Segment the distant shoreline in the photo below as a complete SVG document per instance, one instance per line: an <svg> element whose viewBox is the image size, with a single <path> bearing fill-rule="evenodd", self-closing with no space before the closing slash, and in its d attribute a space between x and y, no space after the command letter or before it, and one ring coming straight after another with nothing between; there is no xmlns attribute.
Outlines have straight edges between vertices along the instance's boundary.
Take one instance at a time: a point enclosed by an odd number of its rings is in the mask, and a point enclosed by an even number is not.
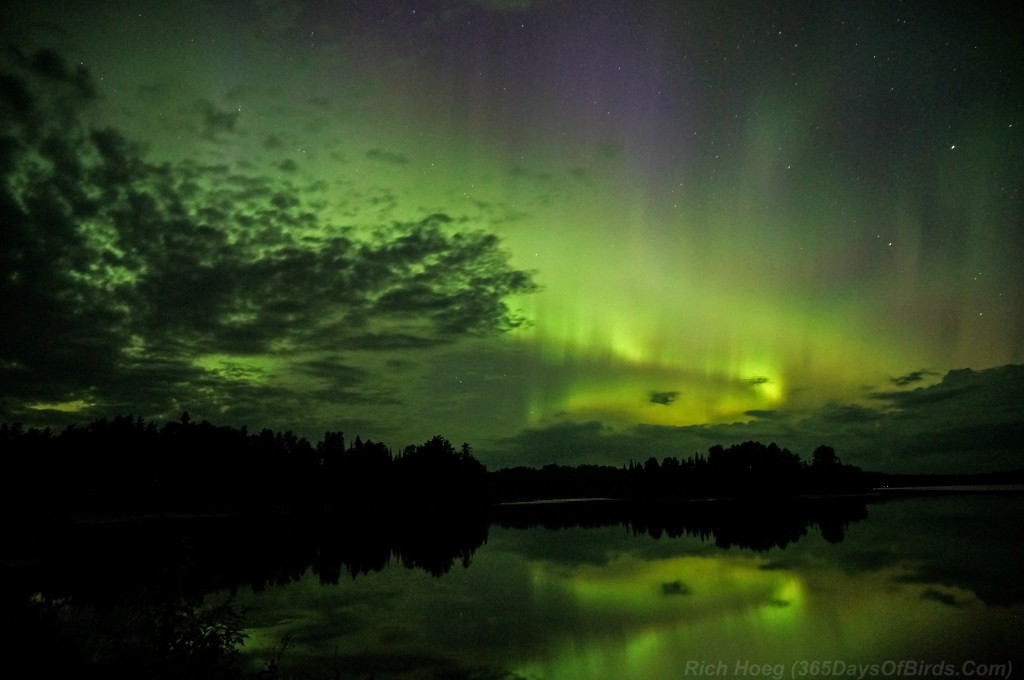
<svg viewBox="0 0 1024 680"><path fill-rule="evenodd" d="M864 499L921 495L962 494L1007 495L1024 494L1024 484L947 484L928 486L883 486L855 492L828 494L779 494L678 498L670 497L564 497L485 503L478 507L501 509L505 508L597 504L680 504L724 502L753 503L776 501L822 501L858 498ZM342 508L309 511L283 508L274 509L229 511L161 512L83 514L72 519L73 524L111 524L133 522L159 522L185 520L225 520L251 518L283 517L300 515L333 516ZM460 506L419 504L421 510L449 510ZM374 506L378 510L408 510L410 505Z"/></svg>
<svg viewBox="0 0 1024 680"><path fill-rule="evenodd" d="M886 486L874 488L872 491L885 495L896 494L918 495L931 494L941 494L945 493L954 494L1024 494L1024 484L947 484L943 485L921 486Z"/></svg>

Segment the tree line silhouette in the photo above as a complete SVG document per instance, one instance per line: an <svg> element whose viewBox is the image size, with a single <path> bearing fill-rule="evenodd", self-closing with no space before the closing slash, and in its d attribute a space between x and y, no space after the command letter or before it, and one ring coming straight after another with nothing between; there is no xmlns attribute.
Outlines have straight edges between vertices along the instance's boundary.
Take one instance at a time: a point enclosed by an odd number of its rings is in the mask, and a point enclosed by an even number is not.
<svg viewBox="0 0 1024 680"><path fill-rule="evenodd" d="M316 444L291 432L258 431L193 421L185 411L179 419L158 427L154 422L128 416L97 420L84 426L69 426L58 433L17 425L0 425L0 444L4 451L4 496L18 501L16 507L44 514L68 512L196 511L223 511L285 508L300 509L329 509L337 506L418 502L455 503L477 502L485 500L486 468L473 457L467 443L459 451L441 435L396 453L382 443L356 438L348 444L341 432L328 431Z"/></svg>
<svg viewBox="0 0 1024 680"><path fill-rule="evenodd" d="M59 432L0 424L0 446L4 450L2 493L7 510L22 518L56 521L89 513L299 511L340 511L353 508L388 508L430 505L457 506L564 498L640 498L685 499L852 492L867 488L867 478L859 468L842 463L831 447L819 446L809 464L787 449L751 441L726 447L715 445L705 454L613 466L552 464L539 468L515 467L488 472L465 442L458 449L442 435L395 452L385 444L355 437L350 443L339 431L327 431L316 444L291 432L258 431L193 421L185 411L178 420L163 425L130 416L100 419L83 426L69 426Z"/></svg>
<svg viewBox="0 0 1024 680"><path fill-rule="evenodd" d="M563 498L644 498L669 499L744 498L802 494L853 493L869 489L869 477L858 467L843 463L831 446L823 445L816 448L809 464L796 454L775 444L748 441L726 447L714 444L705 455L699 453L684 459L666 457L660 463L654 456L641 463L633 462L621 467L592 465L568 466L552 464L539 468L518 467L502 469L491 473L492 487L502 500L522 501Z"/></svg>

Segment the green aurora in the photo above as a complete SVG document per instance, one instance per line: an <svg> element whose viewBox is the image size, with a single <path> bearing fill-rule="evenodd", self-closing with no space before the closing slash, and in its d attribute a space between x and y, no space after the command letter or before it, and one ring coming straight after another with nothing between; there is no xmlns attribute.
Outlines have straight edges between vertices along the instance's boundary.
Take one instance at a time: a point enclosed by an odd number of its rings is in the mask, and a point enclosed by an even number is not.
<svg viewBox="0 0 1024 680"><path fill-rule="evenodd" d="M7 3L3 11L4 220L16 226L3 245L5 339L0 356L3 420L55 426L120 413L171 419L183 410L215 422L293 430L314 439L330 428L400 446L439 433L469 443L487 465L608 462L678 455L746 439L775 440L805 456L828 441L851 463L890 470L980 471L1024 466L1020 444L1024 428L1024 300L1022 14L1006 5L976 8L884 3L472 2L134 2ZM100 208L78 208L76 190Z"/></svg>

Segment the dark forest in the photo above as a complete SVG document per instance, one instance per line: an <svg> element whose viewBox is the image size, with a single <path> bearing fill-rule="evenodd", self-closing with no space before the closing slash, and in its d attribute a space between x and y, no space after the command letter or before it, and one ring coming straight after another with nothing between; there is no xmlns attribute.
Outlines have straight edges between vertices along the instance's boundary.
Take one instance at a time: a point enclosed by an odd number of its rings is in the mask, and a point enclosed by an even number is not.
<svg viewBox="0 0 1024 680"><path fill-rule="evenodd" d="M3 496L12 514L52 520L101 513L178 512L320 511L354 507L453 506L575 498L654 499L732 498L863 491L869 480L859 468L842 462L831 446L818 446L809 462L774 443L746 442L726 447L719 445L685 458L653 459L614 466L550 464L540 468L513 467L489 472L465 442L458 449L443 435L396 451L383 443L355 436L350 442L342 432L328 431L315 443L289 432L258 431L194 421L184 412L179 420L162 425L129 416L97 420L85 426L69 426L58 433L12 425L0 425L0 441L6 454Z"/></svg>

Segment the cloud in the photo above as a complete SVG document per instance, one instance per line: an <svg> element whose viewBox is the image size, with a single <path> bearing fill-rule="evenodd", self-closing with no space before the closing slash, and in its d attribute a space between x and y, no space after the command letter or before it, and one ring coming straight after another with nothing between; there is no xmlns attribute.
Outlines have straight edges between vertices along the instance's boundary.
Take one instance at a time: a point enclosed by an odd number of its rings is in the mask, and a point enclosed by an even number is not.
<svg viewBox="0 0 1024 680"><path fill-rule="evenodd" d="M679 580L661 583L662 593L667 596L682 596L692 594L692 589L686 584Z"/></svg>
<svg viewBox="0 0 1024 680"><path fill-rule="evenodd" d="M95 82L91 74L83 65L79 64L74 67L70 67L59 53L52 49L47 48L41 49L31 55L27 55L18 48L13 46L8 48L16 61L36 74L46 79L69 86L79 98L86 100L96 99L97 95Z"/></svg>
<svg viewBox="0 0 1024 680"><path fill-rule="evenodd" d="M902 387L917 383L923 380L928 376L937 375L936 373L926 370L917 370L898 376L891 378L890 382L897 386Z"/></svg>
<svg viewBox="0 0 1024 680"><path fill-rule="evenodd" d="M33 404L88 403L99 416L121 408L145 416L171 414L184 403L199 414L231 408L253 414L308 414L307 393L339 403L394 400L389 391L349 365L337 352L417 351L466 338L504 332L524 324L505 298L536 289L530 273L510 267L500 239L490 233L465 229L443 213L381 226L371 233L328 222L307 204L305 192L289 178L238 173L228 166L195 163L155 164L147 161L139 146L111 128L88 129L77 115L90 104L89 93L79 88L53 96L51 90L79 77L49 58L0 77L0 105L18 114L0 118L0 137L20 141L3 147L0 165L0 218L5 226L0 257L0 310L7 326L0 340L0 367L4 387L0 402L4 420L27 416ZM237 117L204 103L204 122L212 134L233 130Z"/></svg>
<svg viewBox="0 0 1024 680"><path fill-rule="evenodd" d="M223 110L216 107L213 103L206 99L200 99L195 106L201 115L201 132L202 136L213 139L223 134L233 133L237 122L240 116L240 110Z"/></svg>
<svg viewBox="0 0 1024 680"><path fill-rule="evenodd" d="M359 335L352 335L341 340L338 345L339 349L356 350L369 350L373 351L380 350L421 349L433 347L444 342L440 339L392 332L393 333L367 333Z"/></svg>
<svg viewBox="0 0 1024 680"><path fill-rule="evenodd" d="M612 464L619 465L629 460L631 456L640 450L640 442L628 432L608 427L597 421L591 421L580 423L563 421L523 430L515 435L498 440L491 448L491 458L484 461L493 468L515 465L542 466L549 464Z"/></svg>
<svg viewBox="0 0 1024 680"><path fill-rule="evenodd" d="M671 391L657 392L653 391L649 393L649 401L656 404L669 405L673 403L679 396L679 391Z"/></svg>
<svg viewBox="0 0 1024 680"><path fill-rule="evenodd" d="M619 429L597 421L582 423L559 421L527 430L496 443L487 463L493 467L501 461L522 460L537 463L572 460L617 465L649 458L688 457L715 444L727 445L752 440L783 445L807 460L817 445L832 445L844 461L867 469L894 472L981 472L1024 468L1024 365L1012 365L977 371L965 369L949 371L938 384L913 390L871 394L872 404L828 403L812 410L790 411L783 407L769 411L749 411L750 421L686 426L640 425Z"/></svg>
<svg viewBox="0 0 1024 680"><path fill-rule="evenodd" d="M888 402L895 406L905 409L912 409L927 404L955 399L982 386L969 368L958 371L951 371L944 377L940 383L924 388L919 388L909 391L896 391L874 392L869 394L870 398Z"/></svg>
<svg viewBox="0 0 1024 680"><path fill-rule="evenodd" d="M492 469L513 464L544 465L550 463L623 465L631 461L642 462L651 457L661 460L666 457L686 458L696 453L702 453L715 444L728 445L754 439L766 442L774 441L808 457L814 446L823 442L814 439L815 444L806 443L806 451L796 449L789 443L796 441L795 432L785 421L762 424L738 423L714 425L668 426L642 424L620 429L598 421L576 422L563 419L523 430L515 435L495 441L491 447L479 447L480 456Z"/></svg>
<svg viewBox="0 0 1024 680"><path fill-rule="evenodd" d="M845 404L827 403L820 409L819 416L822 420L831 423L865 423L874 421L883 416L878 410L865 407L855 404Z"/></svg>

